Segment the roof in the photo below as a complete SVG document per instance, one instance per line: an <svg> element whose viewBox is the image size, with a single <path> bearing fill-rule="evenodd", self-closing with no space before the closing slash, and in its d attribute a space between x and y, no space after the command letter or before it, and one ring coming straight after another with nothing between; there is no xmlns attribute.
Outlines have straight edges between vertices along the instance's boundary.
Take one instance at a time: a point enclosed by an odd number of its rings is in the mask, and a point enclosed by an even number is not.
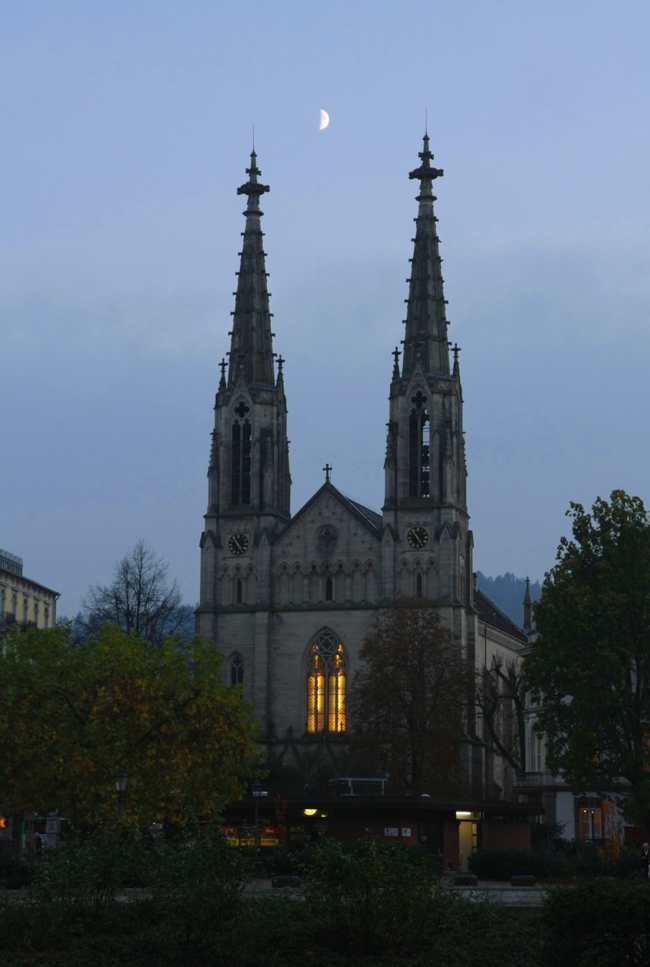
<svg viewBox="0 0 650 967"><path fill-rule="evenodd" d="M353 505L372 526L378 530L381 530L383 523L383 519L381 514L347 497L348 502Z"/></svg>
<svg viewBox="0 0 650 967"><path fill-rule="evenodd" d="M29 578L23 574L17 574L1 566L0 567L0 576L7 575L10 580L9 583L21 581L29 585L47 593L57 598L60 597L60 592L57 592Z"/></svg>
<svg viewBox="0 0 650 967"><path fill-rule="evenodd" d="M328 492L334 495L342 504L380 540L383 522L382 515L351 499L336 488L330 481L326 481L321 487L303 506L292 518L283 532L278 537L283 536L296 520L320 497L323 492Z"/></svg>
<svg viewBox="0 0 650 967"><path fill-rule="evenodd" d="M474 588L474 592L473 601L474 607L478 613L480 619L489 625L515 638L523 644L528 644L528 639L526 634L478 588Z"/></svg>

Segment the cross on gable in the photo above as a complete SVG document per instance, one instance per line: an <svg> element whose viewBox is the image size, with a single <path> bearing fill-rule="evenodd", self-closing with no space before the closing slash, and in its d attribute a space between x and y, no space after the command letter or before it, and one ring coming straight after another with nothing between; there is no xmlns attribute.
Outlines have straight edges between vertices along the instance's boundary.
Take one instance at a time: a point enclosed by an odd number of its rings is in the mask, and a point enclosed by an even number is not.
<svg viewBox="0 0 650 967"><path fill-rule="evenodd" d="M242 400L234 410L235 414L242 419L249 411L250 409Z"/></svg>
<svg viewBox="0 0 650 967"><path fill-rule="evenodd" d="M325 467L321 469L325 470L326 476L326 483L330 483L330 475L333 468L327 463Z"/></svg>
<svg viewBox="0 0 650 967"><path fill-rule="evenodd" d="M427 398L418 390L417 394L413 397L411 401L418 409L422 407L427 402Z"/></svg>

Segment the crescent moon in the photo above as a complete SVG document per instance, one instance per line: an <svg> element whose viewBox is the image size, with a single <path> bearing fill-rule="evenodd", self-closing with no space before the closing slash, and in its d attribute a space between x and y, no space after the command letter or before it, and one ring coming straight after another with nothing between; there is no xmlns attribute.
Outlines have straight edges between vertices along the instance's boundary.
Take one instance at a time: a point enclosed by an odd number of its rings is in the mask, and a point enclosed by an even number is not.
<svg viewBox="0 0 650 967"><path fill-rule="evenodd" d="M320 117L319 130L324 130L329 124L330 119L329 114L325 111L321 109L320 112Z"/></svg>

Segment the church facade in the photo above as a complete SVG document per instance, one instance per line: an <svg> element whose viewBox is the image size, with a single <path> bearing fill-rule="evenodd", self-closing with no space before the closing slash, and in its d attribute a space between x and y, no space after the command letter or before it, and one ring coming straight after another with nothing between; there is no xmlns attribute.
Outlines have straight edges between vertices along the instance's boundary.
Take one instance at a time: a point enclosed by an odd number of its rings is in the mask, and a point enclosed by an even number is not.
<svg viewBox="0 0 650 967"><path fill-rule="evenodd" d="M325 483L295 515L291 514L287 414L282 357L275 357L259 203L269 187L261 183L254 151L246 183L237 190L247 202L228 363L222 360L208 473L209 496L201 542L201 587L196 629L224 651L227 682L245 683L268 743L341 741L346 731L346 696L364 636L382 609L393 604L400 593L429 600L460 640L465 657L478 669L489 666L495 654L516 654L526 643L526 636L473 585L473 539L467 507L462 391L457 346L450 350L433 184L444 172L434 167L426 134L419 166L408 175L420 186L402 351L395 350L389 392L389 416L385 460L385 499L381 514L343 495L331 482L327 467ZM493 785L504 786L474 714L469 713L464 754L470 789L475 796L486 796Z"/></svg>

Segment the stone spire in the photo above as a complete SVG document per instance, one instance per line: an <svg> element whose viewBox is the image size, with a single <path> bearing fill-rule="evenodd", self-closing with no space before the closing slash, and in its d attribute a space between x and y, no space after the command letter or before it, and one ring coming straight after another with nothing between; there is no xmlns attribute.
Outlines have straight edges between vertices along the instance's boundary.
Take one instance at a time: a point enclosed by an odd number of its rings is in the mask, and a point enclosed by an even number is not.
<svg viewBox="0 0 650 967"><path fill-rule="evenodd" d="M251 167L246 169L250 179L238 189L236 193L248 196L247 207L244 213L246 219L237 289L233 322L228 380L228 388L232 387L241 373L245 376L248 383L273 387L275 383L270 310L262 232L260 221L263 214L259 206L260 195L269 191L269 187L258 182L261 172L256 165L257 157L254 148L251 154Z"/></svg>
<svg viewBox="0 0 650 967"><path fill-rule="evenodd" d="M526 587L524 600L523 604L524 608L524 617L523 630L527 633L531 633L533 629L533 606L530 591L530 580L527 576L526 581Z"/></svg>
<svg viewBox="0 0 650 967"><path fill-rule="evenodd" d="M402 377L408 377L413 373L417 360L420 360L426 374L450 375L444 293L439 247L433 203L436 199L432 190L433 180L443 175L443 170L432 167L433 154L429 151L429 137L425 132L423 150L419 155L422 162L420 167L410 172L409 179L420 179L420 192L416 199L419 203L411 273L405 331Z"/></svg>

